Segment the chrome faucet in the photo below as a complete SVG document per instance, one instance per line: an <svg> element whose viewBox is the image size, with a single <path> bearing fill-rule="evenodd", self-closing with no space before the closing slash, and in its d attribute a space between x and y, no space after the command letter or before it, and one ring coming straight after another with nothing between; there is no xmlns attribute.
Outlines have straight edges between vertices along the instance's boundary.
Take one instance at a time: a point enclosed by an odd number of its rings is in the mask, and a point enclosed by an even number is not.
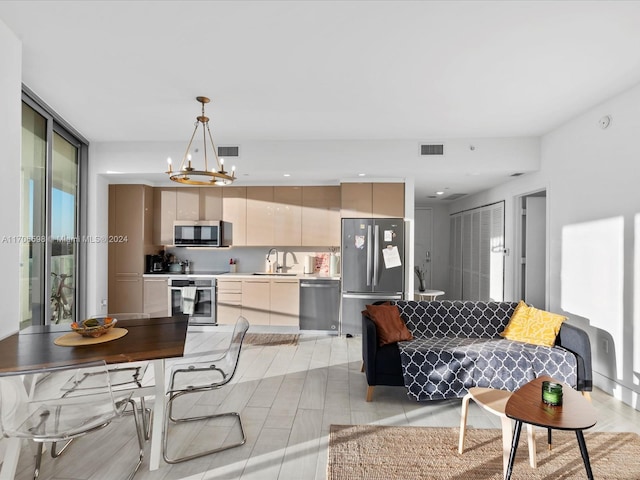
<svg viewBox="0 0 640 480"><path fill-rule="evenodd" d="M276 248L274 247L268 251L267 257L266 255L266 259L270 264L270 257L272 253L275 253L276 258L273 270L276 271L278 267L278 253Z"/></svg>

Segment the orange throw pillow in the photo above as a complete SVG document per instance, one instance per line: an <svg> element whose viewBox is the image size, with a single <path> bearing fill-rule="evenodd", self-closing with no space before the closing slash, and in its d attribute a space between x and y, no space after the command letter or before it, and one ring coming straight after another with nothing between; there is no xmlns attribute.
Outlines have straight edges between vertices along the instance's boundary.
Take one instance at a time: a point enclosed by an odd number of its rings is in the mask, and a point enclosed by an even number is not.
<svg viewBox="0 0 640 480"><path fill-rule="evenodd" d="M399 313L397 306L393 305L366 305L367 313L376 326L378 335L379 346L404 341L412 340L413 336L406 326Z"/></svg>

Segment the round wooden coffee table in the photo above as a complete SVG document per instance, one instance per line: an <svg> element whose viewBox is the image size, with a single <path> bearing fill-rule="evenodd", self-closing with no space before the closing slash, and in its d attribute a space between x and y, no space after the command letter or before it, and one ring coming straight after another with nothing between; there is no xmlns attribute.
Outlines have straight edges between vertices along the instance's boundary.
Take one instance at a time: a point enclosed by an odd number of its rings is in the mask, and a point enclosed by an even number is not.
<svg viewBox="0 0 640 480"><path fill-rule="evenodd" d="M507 402L505 409L506 416L515 420L515 427L505 480L510 480L521 430L523 423L534 425L550 429L567 430L575 431L587 474L588 479L593 480L589 457L582 431L596 425L596 412L589 402L577 391L563 383L563 404L559 406L551 406L544 403L541 398L542 382L547 381L561 383L548 376L541 376L528 383L513 393Z"/></svg>

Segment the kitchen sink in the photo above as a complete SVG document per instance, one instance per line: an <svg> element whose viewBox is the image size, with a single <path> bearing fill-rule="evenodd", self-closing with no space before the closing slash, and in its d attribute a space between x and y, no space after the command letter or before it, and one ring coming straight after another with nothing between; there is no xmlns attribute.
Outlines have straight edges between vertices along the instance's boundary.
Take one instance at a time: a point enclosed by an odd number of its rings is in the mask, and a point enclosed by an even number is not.
<svg viewBox="0 0 640 480"><path fill-rule="evenodd" d="M297 274L295 273L286 273L278 272L274 273L260 272L254 272L253 275L257 275L274 276L297 276Z"/></svg>

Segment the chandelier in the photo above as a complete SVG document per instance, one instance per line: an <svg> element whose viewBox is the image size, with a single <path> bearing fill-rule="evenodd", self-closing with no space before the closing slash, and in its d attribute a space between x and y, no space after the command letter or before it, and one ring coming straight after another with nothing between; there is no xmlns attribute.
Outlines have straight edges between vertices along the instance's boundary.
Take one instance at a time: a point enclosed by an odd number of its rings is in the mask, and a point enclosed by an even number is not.
<svg viewBox="0 0 640 480"><path fill-rule="evenodd" d="M168 166L167 174L172 181L184 184L205 186L218 185L228 185L232 183L236 180L235 173L235 165L230 173L224 170L224 159L219 157L212 136L209 126L209 119L205 114L205 104L210 102L210 98L199 96L195 99L202 104L202 114L197 119L193 133L190 139L181 163L179 169L175 171L172 170L171 158L167 158ZM202 124L203 142L204 170L198 170L192 166L191 146L201 124ZM215 158L215 167L210 169L208 161L207 137Z"/></svg>

